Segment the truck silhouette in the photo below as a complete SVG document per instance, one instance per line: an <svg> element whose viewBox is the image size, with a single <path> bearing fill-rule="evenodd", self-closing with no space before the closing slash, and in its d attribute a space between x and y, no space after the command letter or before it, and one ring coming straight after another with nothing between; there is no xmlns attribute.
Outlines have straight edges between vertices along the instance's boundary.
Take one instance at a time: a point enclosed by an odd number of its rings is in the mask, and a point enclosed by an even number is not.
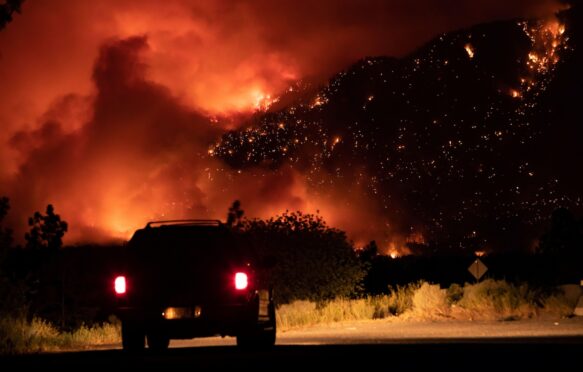
<svg viewBox="0 0 583 372"><path fill-rule="evenodd" d="M236 337L238 347L269 347L275 343L276 332L275 313L272 290L261 282L253 264L252 258L239 236L227 226L217 220L175 220L150 222L143 228L136 231L126 247L122 272L113 278L113 288L116 298L116 313L121 320L123 350L142 351L146 346L154 350L168 349L170 339L185 339L218 335Z"/></svg>

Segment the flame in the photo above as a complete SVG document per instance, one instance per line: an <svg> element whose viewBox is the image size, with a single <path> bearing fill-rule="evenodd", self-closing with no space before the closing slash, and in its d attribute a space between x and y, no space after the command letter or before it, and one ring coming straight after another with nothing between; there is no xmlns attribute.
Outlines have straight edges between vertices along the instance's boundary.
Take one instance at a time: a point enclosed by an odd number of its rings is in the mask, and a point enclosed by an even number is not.
<svg viewBox="0 0 583 372"><path fill-rule="evenodd" d="M467 53L469 58L472 59L473 59L475 52L473 47L470 43L466 43L468 44L465 44L464 48Z"/></svg>
<svg viewBox="0 0 583 372"><path fill-rule="evenodd" d="M552 72L555 66L560 61L559 52L570 47L567 43L568 39L565 34L565 25L559 21L555 16L545 21L531 22L523 22L519 23L525 33L531 42L531 49L527 55L526 66L530 76L521 77L521 91L512 89L510 93L513 98L517 98L522 97L522 93L534 90L534 88L545 88L545 80L547 75Z"/></svg>
<svg viewBox="0 0 583 372"><path fill-rule="evenodd" d="M393 259L398 258L400 256L398 251L394 250L392 250L390 249L388 253L388 257L389 256Z"/></svg>
<svg viewBox="0 0 583 372"><path fill-rule="evenodd" d="M12 121L26 123L20 128L3 126L3 140L16 131L42 121L46 107L64 92L83 96L95 94L90 71L95 62L95 56L107 40L124 40L144 34L147 46L134 64L110 71L132 75L124 89L136 89L136 102L110 107L88 105L87 118L76 118L64 137L44 144L41 150L62 149L58 157L44 159L33 149L29 150L21 178L8 181L10 190L15 190L14 205L24 205L19 213L24 215L51 202L70 224L69 241L91 240L97 235L127 238L132 231L153 219L192 217L222 218L232 200L242 199L248 217L269 217L286 210L320 211L327 222L359 237L373 237L382 227L368 223L384 213L377 210L379 202L368 199L366 191L329 190L334 197L325 198L308 194L306 178L315 176L285 169L272 173L257 170L233 171L213 158L219 146L208 146L220 129L218 116L269 110L279 99L276 94L297 89L289 83L308 76L324 77L353 61L356 56L393 52L385 49L387 35L393 34L396 27L382 18L383 34L378 34L378 25L363 17L368 41L355 34L335 12L326 12L334 22L315 11L307 24L303 16L290 25L314 25L303 30L287 25L288 13L281 17L282 6L253 1L251 10L238 1L233 13L224 14L228 7L207 5L215 2L200 2L200 8L183 1L133 3L109 1L106 6L92 2L52 1L27 3L26 15L13 22L3 36L2 72L10 71L2 82L5 94L1 100L3 125ZM533 35L533 73L539 70L538 64L551 66L558 60L547 56L546 50L559 51L566 41L564 26L556 22L524 31ZM5 169L19 169L20 155L5 155L2 148L1 176L7 176ZM396 256L410 253L406 245L408 238L396 238L391 251ZM328 34L336 39L308 37L323 24L331 27ZM191 109L214 115L209 123L195 118ZM141 80L131 72L142 63L149 68ZM326 104L328 100L324 95L313 98L312 109ZM55 33L71 37L67 42L53 43ZM326 133L333 149L343 139ZM281 18L255 11L267 6ZM465 51L471 59L474 47L468 44ZM67 15L62 21L45 14ZM51 66L51 74L47 74L41 66ZM94 228L94 235L89 235L85 227ZM537 81L529 75L524 84ZM42 50L30 50L32 44L40 46ZM177 134L161 140L163 133ZM130 109L139 105L139 116ZM90 111L103 109L94 118ZM300 139L294 138L293 145L299 145ZM338 200L353 203L339 205ZM354 40L345 44L339 40Z"/></svg>
<svg viewBox="0 0 583 372"><path fill-rule="evenodd" d="M337 136L333 138L331 145L331 151L333 151L337 144L340 143L341 139L341 137L339 136Z"/></svg>
<svg viewBox="0 0 583 372"><path fill-rule="evenodd" d="M321 106L327 103L328 101L329 100L325 97L321 95L317 95L312 102L309 107L312 109L316 107Z"/></svg>
<svg viewBox="0 0 583 372"><path fill-rule="evenodd" d="M268 93L264 93L257 90L252 90L251 94L254 103L253 106L256 111L268 111L271 106L276 103L281 99L278 97L272 97L272 95Z"/></svg>
<svg viewBox="0 0 583 372"><path fill-rule="evenodd" d="M413 254L417 253L419 252L413 252L409 246L409 244L415 244L422 245L426 244L425 238L421 232L417 231L412 231L409 235L404 237L396 235L392 237L392 239L386 246L384 253L392 258L396 258Z"/></svg>

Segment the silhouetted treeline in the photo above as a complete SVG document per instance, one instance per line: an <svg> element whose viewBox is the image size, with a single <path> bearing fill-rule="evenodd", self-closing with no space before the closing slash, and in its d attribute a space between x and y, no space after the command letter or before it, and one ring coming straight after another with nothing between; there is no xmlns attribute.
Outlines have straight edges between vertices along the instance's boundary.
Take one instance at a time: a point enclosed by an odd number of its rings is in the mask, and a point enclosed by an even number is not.
<svg viewBox="0 0 583 372"><path fill-rule="evenodd" d="M277 305L299 300L325 301L340 296L346 297L355 295L360 289L360 284L365 274L364 268L358 258L353 246L343 231L328 226L321 216L295 212L287 213L265 220L245 220L241 222L239 230L240 237L253 251L251 255L257 257L259 270L265 273L265 278L274 287L274 297ZM240 212L239 219L243 216Z"/></svg>
<svg viewBox="0 0 583 372"><path fill-rule="evenodd" d="M371 294L389 293L390 286L401 285L422 280L442 285L446 287L454 283L472 283L477 281L467 269L477 258L473 255L436 255L434 256L409 256L399 257L394 259L388 256L378 256L369 261L369 269L364 281L365 292ZM512 282L527 282L531 284L544 286L568 283L579 283L583 278L583 268L582 259L574 261L566 261L562 259L542 254L522 254L494 254L478 258L486 265L488 270L481 280L486 278L503 279Z"/></svg>
<svg viewBox="0 0 583 372"><path fill-rule="evenodd" d="M473 252L453 254L448 250L433 246L423 255L412 255L395 258L378 254L375 244L370 244L366 249L356 252L342 231L328 227L320 217L298 213L289 213L267 220L243 220L239 204L230 209L232 229L241 234L242 243L255 250L259 265L269 270L280 304L300 298L321 301L338 296L355 296L387 293L392 287L422 280L447 286L456 283L475 282L467 267L477 258ZM46 242L34 246L14 247L11 230L1 224L9 209L9 199L0 198L0 315L40 316L68 330L81 324L107 320L114 301L112 280L124 268L125 250L124 245L87 245L54 249ZM535 251L498 254L491 253L479 258L489 268L484 278L504 279L511 282L528 282L534 285L546 286L567 283L578 283L583 277L583 219L578 219L567 210L559 209L553 213ZM49 221L57 221L52 208ZM38 224L32 223L31 229L39 228ZM423 247L416 247L416 251L423 251ZM51 225L63 227L59 222Z"/></svg>
<svg viewBox="0 0 583 372"><path fill-rule="evenodd" d="M568 210L561 208L552 213L547 229L541 236L538 244L533 251L519 251L499 253L491 253L479 258L489 269L483 278L503 279L513 282L528 282L535 285L553 285L567 283L579 283L583 278L583 218L578 219ZM359 253L360 257L369 269L364 280L365 291L372 294L387 293L390 286L406 284L420 280L424 280L447 286L453 283L472 282L476 280L467 269L477 257L474 252L454 253L447 247L442 249L438 246L415 247L417 252L427 253L394 258L378 254L376 244L372 243Z"/></svg>

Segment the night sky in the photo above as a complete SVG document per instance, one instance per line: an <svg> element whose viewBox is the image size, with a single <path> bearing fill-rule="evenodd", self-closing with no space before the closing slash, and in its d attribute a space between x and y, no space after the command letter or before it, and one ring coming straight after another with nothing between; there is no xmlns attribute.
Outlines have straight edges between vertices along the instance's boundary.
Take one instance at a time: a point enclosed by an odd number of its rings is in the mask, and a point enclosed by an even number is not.
<svg viewBox="0 0 583 372"><path fill-rule="evenodd" d="M581 84L577 71L581 61L577 43L577 8L555 14L566 6L551 1L423 1L413 6L390 1L320 2L225 2L145 1L86 3L30 0L0 34L0 142L0 194L11 197L10 221L18 233L24 231L26 218L50 202L70 225L69 243L124 238L149 219L177 217L224 218L229 203L239 198L248 217L269 217L289 209L321 214L331 224L347 231L358 246L376 238L382 250L408 253L405 242L438 244L453 250L505 250L533 248L551 212L562 205L580 213L583 181L580 174L582 130L576 90Z"/></svg>

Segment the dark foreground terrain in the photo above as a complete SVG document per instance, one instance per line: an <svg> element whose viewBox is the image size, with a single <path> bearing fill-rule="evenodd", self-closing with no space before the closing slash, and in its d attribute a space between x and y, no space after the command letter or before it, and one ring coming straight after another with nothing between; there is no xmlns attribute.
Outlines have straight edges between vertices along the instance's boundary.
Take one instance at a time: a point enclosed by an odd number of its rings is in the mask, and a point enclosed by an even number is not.
<svg viewBox="0 0 583 372"><path fill-rule="evenodd" d="M128 355L113 344L109 350L80 351L4 357L0 359L0 366L16 368L29 367L41 367L45 368L68 366L126 369L143 368L167 369L182 366L193 369L281 370L322 368L326 370L344 370L348 368L371 368L382 370L483 371L518 371L539 370L544 367L556 370L563 367L567 370L578 370L580 366L580 356L583 349L583 318L573 318L556 321L470 322L451 321L441 322L399 322L373 321L346 323L283 332L278 335L278 344L270 350L241 350L234 346L234 338L212 338L187 341L173 341L170 350L164 353L149 353Z"/></svg>
<svg viewBox="0 0 583 372"><path fill-rule="evenodd" d="M22 356L3 358L2 365L11 368L34 367L42 367L46 368L68 366L131 368L148 368L165 369L182 366L194 369L217 369L230 368L258 370L268 370L311 369L315 367L341 369L348 367L360 368L377 366L381 369L403 368L416 370L424 368L435 370L459 370L470 371L490 369L500 371L511 370L522 371L531 369L536 370L543 366L554 368L564 367L573 370L580 362L579 356L583 347L583 337L564 337L562 338L524 339L514 339L510 342L505 339L482 341L441 343L439 339L433 342L397 344L316 345L289 345L277 346L268 351L243 351L231 346L183 348L171 349L162 354L125 355L121 350L90 351Z"/></svg>

